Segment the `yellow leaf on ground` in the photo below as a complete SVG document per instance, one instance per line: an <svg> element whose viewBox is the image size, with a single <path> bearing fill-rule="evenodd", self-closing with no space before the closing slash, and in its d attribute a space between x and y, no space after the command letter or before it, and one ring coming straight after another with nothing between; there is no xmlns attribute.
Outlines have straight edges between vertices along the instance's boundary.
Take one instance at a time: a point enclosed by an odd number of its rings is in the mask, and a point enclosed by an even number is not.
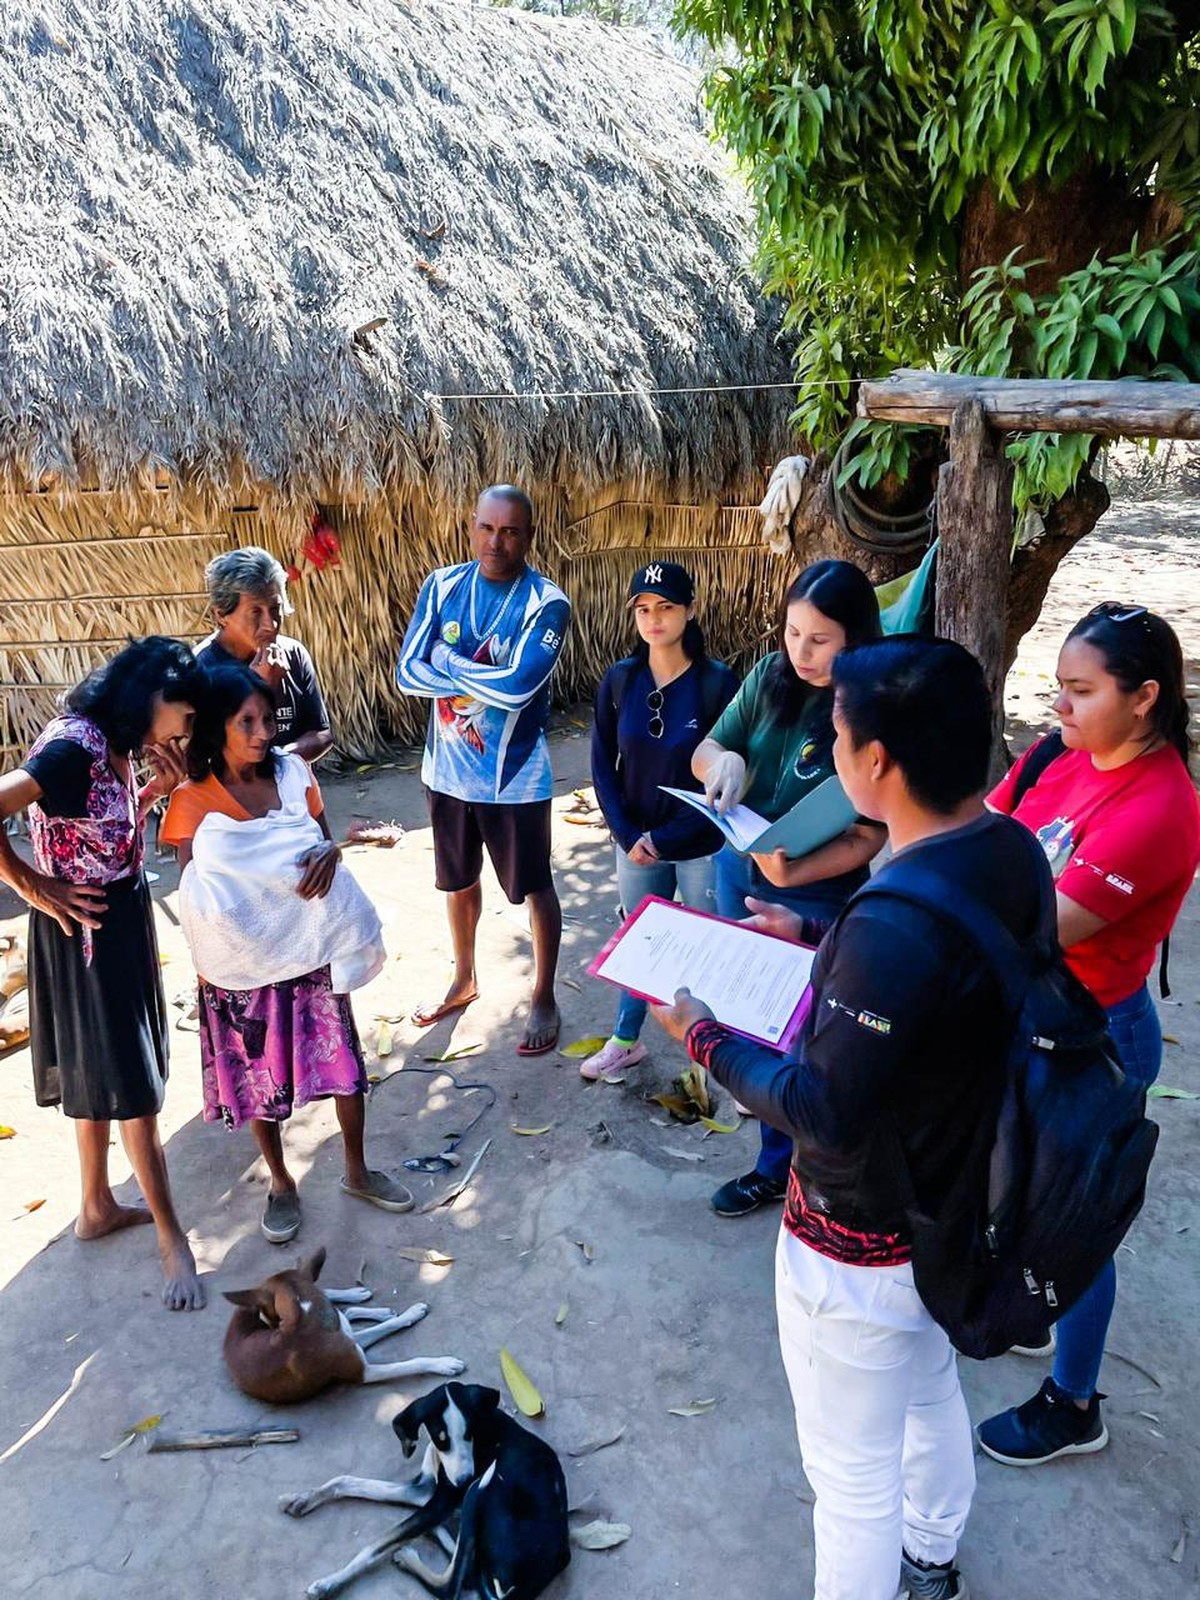
<svg viewBox="0 0 1200 1600"><path fill-rule="evenodd" d="M385 1020L379 1023L376 1036L375 1049L376 1057L380 1059L390 1056L393 1047L392 1032L389 1023Z"/></svg>
<svg viewBox="0 0 1200 1600"><path fill-rule="evenodd" d="M618 1546L630 1538L632 1530L630 1525L597 1520L580 1527L570 1530L570 1539L577 1547L589 1550L604 1550Z"/></svg>
<svg viewBox="0 0 1200 1600"><path fill-rule="evenodd" d="M607 1039L598 1035L579 1039L561 1048L559 1053L565 1057L573 1059L585 1058L599 1051L607 1043Z"/></svg>
<svg viewBox="0 0 1200 1600"><path fill-rule="evenodd" d="M501 1348L499 1358L504 1380L517 1407L526 1417L535 1418L545 1414L545 1405L541 1394L528 1376L506 1348Z"/></svg>
<svg viewBox="0 0 1200 1600"><path fill-rule="evenodd" d="M558 1309L555 1318L555 1325L560 1328L565 1322L569 1313L570 1308L568 1302L563 1302Z"/></svg>
<svg viewBox="0 0 1200 1600"><path fill-rule="evenodd" d="M511 1125L511 1130L515 1135L530 1136L538 1136L546 1134L552 1130L553 1124L547 1124L547 1125L535 1127L524 1127L515 1125Z"/></svg>
<svg viewBox="0 0 1200 1600"><path fill-rule="evenodd" d="M40 1198L25 1203L24 1210L28 1213L34 1212L42 1207L46 1203L44 1198Z"/></svg>
<svg viewBox="0 0 1200 1600"><path fill-rule="evenodd" d="M711 1117L701 1116L697 1120L711 1132L722 1134L729 1134L738 1132L740 1123L728 1124L722 1124Z"/></svg>
<svg viewBox="0 0 1200 1600"><path fill-rule="evenodd" d="M0 1140L10 1139L16 1136L16 1130L10 1126L4 1125L0 1125Z"/></svg>

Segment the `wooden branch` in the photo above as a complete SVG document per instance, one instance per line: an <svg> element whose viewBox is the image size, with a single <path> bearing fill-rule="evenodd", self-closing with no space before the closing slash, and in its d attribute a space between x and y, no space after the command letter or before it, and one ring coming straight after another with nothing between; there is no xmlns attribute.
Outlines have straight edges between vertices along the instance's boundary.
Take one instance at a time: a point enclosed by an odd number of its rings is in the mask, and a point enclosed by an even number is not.
<svg viewBox="0 0 1200 1600"><path fill-rule="evenodd" d="M300 1438L299 1430L288 1428L256 1430L207 1430L193 1434L155 1434L148 1447L148 1453L166 1453L239 1447L253 1447L266 1444L296 1443Z"/></svg>
<svg viewBox="0 0 1200 1600"><path fill-rule="evenodd" d="M900 369L884 380L863 382L859 391L858 415L875 420L929 426L949 426L958 407L971 400L980 402L989 426L1000 431L1064 432L1113 436L1200 439L1200 384L1122 380L1107 382L1070 380L1001 379Z"/></svg>

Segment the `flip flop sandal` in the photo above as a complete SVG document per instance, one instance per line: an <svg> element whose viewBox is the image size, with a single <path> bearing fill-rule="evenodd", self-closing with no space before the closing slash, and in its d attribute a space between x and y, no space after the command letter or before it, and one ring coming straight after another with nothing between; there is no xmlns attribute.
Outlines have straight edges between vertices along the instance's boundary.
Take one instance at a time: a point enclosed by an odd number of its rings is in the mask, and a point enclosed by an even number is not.
<svg viewBox="0 0 1200 1600"><path fill-rule="evenodd" d="M302 1219L300 1200L297 1192L290 1191L270 1196L261 1222L261 1230L265 1238L273 1244L282 1245L291 1241L299 1231Z"/></svg>
<svg viewBox="0 0 1200 1600"><path fill-rule="evenodd" d="M516 1047L516 1053L521 1056L530 1057L540 1056L555 1050L559 1042L561 1031L561 1022L554 1030L552 1036L544 1043L537 1046L531 1046L523 1039Z"/></svg>
<svg viewBox="0 0 1200 1600"><path fill-rule="evenodd" d="M443 1019L464 1009L479 999L479 991L468 997L451 1003L444 1003L429 1011L419 1009L413 1013L411 1019L418 1028L425 1029L431 1027Z"/></svg>
<svg viewBox="0 0 1200 1600"><path fill-rule="evenodd" d="M410 1211L414 1204L413 1196L406 1187L382 1172L370 1170L368 1174L370 1188L351 1187L344 1177L340 1181L340 1189L348 1195L365 1201L389 1212L402 1213Z"/></svg>

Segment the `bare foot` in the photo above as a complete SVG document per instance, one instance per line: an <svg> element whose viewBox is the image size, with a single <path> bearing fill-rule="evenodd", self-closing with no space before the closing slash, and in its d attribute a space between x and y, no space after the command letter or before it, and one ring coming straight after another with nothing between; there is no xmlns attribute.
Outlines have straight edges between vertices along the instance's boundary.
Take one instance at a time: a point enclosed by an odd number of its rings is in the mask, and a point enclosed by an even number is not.
<svg viewBox="0 0 1200 1600"><path fill-rule="evenodd" d="M548 1005L535 1003L531 1006L523 1038L517 1049L520 1055L537 1055L546 1053L553 1049L558 1041L561 1028L561 1018L557 1006L552 1002Z"/></svg>
<svg viewBox="0 0 1200 1600"><path fill-rule="evenodd" d="M145 1206L121 1206L114 1201L111 1207L96 1213L81 1213L73 1227L77 1238L83 1241L90 1241L127 1228L152 1222L152 1215Z"/></svg>
<svg viewBox="0 0 1200 1600"><path fill-rule="evenodd" d="M429 1027L446 1016L469 1005L479 998L479 992L474 979L461 982L457 980L451 985L444 999L440 1002L416 1007L412 1014L412 1021L419 1027Z"/></svg>
<svg viewBox="0 0 1200 1600"><path fill-rule="evenodd" d="M193 1254L185 1239L173 1244L160 1247L165 1281L161 1296L164 1306L174 1311L203 1309L207 1302L206 1289L199 1280Z"/></svg>

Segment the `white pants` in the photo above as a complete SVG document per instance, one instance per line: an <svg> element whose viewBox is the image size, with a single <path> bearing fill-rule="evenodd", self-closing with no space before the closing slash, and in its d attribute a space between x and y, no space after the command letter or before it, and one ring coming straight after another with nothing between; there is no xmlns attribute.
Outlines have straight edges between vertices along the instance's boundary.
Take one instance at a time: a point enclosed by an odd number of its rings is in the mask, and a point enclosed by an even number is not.
<svg viewBox="0 0 1200 1600"><path fill-rule="evenodd" d="M815 1600L897 1600L901 1550L926 1563L953 1560L968 1514L975 1484L973 1438L952 1348L944 1331L931 1319L914 1287L911 1266L873 1267L845 1265L818 1254L781 1229L776 1257L776 1297L781 1350L793 1401L803 1465L814 1493Z"/></svg>

